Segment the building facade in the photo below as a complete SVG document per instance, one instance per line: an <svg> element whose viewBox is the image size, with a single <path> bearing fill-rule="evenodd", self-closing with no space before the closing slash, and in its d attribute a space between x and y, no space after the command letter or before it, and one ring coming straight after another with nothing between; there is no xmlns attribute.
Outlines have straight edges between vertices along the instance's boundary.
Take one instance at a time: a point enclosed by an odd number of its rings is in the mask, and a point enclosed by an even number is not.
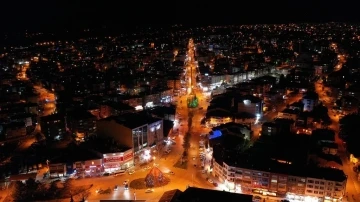
<svg viewBox="0 0 360 202"><path fill-rule="evenodd" d="M103 159L104 171L110 173L115 172L120 170L124 170L134 165L134 156L133 149L130 149L122 152L110 153L103 154Z"/></svg>
<svg viewBox="0 0 360 202"><path fill-rule="evenodd" d="M328 178L324 178L324 175L319 174L316 178L311 172L307 174L297 176L274 172L270 170L268 171L263 171L231 166L224 162L220 164L213 159L213 169L212 174L216 177L229 189L244 193L255 193L272 196L286 196L290 199L303 201L309 199L312 201L340 201L345 194L347 178L344 176L339 178L333 177L334 175L330 174ZM324 168L324 172L328 172L330 168Z"/></svg>

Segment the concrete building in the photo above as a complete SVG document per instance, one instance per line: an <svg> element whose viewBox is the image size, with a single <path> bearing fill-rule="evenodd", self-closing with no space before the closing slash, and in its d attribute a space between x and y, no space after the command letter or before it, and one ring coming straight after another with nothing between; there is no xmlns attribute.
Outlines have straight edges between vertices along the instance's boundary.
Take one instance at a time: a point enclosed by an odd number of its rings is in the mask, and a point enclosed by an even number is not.
<svg viewBox="0 0 360 202"><path fill-rule="evenodd" d="M257 97L250 95L243 95L245 96L241 96L234 98L234 106L237 110L239 112L245 112L253 114L258 118L263 116L263 100Z"/></svg>
<svg viewBox="0 0 360 202"><path fill-rule="evenodd" d="M302 101L304 105L304 111L312 111L316 105L317 106L319 103L319 95L318 97L317 93L313 92L307 92L302 99Z"/></svg>
<svg viewBox="0 0 360 202"><path fill-rule="evenodd" d="M67 125L75 137L76 141L84 141L90 137L96 135L96 125L97 117L96 117L89 112L84 110L78 110L71 112L67 117Z"/></svg>
<svg viewBox="0 0 360 202"><path fill-rule="evenodd" d="M159 145L162 141L164 136L163 131L163 119L155 118L149 115L145 112L140 112L138 113L134 113L124 114L120 116L113 117L109 117L105 119L102 119L97 122L97 127L98 135L103 136L111 137L112 138L121 145L127 148L133 148L134 155L137 159L141 161L146 160L146 152L148 148Z"/></svg>
<svg viewBox="0 0 360 202"><path fill-rule="evenodd" d="M60 114L54 114L52 115L41 117L40 121L41 131L45 136L47 138L54 140L58 140L62 139L66 131L66 125L65 116Z"/></svg>

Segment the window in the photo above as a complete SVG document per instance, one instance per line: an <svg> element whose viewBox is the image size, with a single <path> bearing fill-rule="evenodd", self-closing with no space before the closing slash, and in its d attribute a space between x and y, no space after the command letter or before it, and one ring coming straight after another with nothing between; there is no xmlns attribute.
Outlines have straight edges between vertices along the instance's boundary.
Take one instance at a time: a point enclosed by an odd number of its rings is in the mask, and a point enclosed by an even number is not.
<svg viewBox="0 0 360 202"><path fill-rule="evenodd" d="M271 182L272 183L277 183L277 180L272 179Z"/></svg>
<svg viewBox="0 0 360 202"><path fill-rule="evenodd" d="M314 191L314 194L318 194L318 191Z"/></svg>
<svg viewBox="0 0 360 202"><path fill-rule="evenodd" d="M313 188L313 185L307 185L308 188Z"/></svg>
<svg viewBox="0 0 360 202"><path fill-rule="evenodd" d="M321 191L318 193L322 195L324 193Z"/></svg>
<svg viewBox="0 0 360 202"><path fill-rule="evenodd" d="M315 186L315 189L319 189L319 186Z"/></svg>
<svg viewBox="0 0 360 202"><path fill-rule="evenodd" d="M315 181L315 184L319 184L319 181Z"/></svg>
<svg viewBox="0 0 360 202"><path fill-rule="evenodd" d="M308 190L305 192L309 193L312 193L312 190Z"/></svg>
<svg viewBox="0 0 360 202"><path fill-rule="evenodd" d="M312 180L308 180L308 183L314 183L314 181Z"/></svg>

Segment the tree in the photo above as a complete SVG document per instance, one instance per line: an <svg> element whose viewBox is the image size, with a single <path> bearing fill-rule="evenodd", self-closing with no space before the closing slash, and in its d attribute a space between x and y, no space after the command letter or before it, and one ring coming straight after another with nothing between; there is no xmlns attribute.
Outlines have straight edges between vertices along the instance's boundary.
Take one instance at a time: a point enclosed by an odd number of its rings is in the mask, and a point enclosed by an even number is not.
<svg viewBox="0 0 360 202"><path fill-rule="evenodd" d="M63 190L64 188L64 193L70 193L72 189L74 186L74 180L72 179L68 179L64 182L63 186L64 186Z"/></svg>
<svg viewBox="0 0 360 202"><path fill-rule="evenodd" d="M191 133L190 132L186 132L183 138L183 146L184 150L186 150L190 147L190 143Z"/></svg>
<svg viewBox="0 0 360 202"><path fill-rule="evenodd" d="M36 141L39 142L44 139L43 135L41 133L37 133L35 136Z"/></svg>
<svg viewBox="0 0 360 202"><path fill-rule="evenodd" d="M41 183L36 182L35 179L31 178L29 178L25 183L26 192L25 196L26 194L28 198L34 198L37 190L38 190L38 188L40 184Z"/></svg>
<svg viewBox="0 0 360 202"><path fill-rule="evenodd" d="M89 197L91 193L90 192L88 188L87 190L85 190L80 193L81 201L79 202L85 202L88 197Z"/></svg>
<svg viewBox="0 0 360 202"><path fill-rule="evenodd" d="M27 199L26 192L26 187L22 182L18 181L17 180L14 184L12 194L12 198L13 196L14 201L25 201L26 197Z"/></svg>

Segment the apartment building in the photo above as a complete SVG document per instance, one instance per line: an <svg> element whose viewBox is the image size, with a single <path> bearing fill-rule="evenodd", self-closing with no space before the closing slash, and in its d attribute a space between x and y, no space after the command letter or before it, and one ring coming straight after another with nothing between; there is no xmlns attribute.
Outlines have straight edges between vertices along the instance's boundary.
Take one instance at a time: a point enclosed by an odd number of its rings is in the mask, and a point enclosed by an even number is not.
<svg viewBox="0 0 360 202"><path fill-rule="evenodd" d="M273 196L286 196L295 198L302 200L309 198L313 201L322 201L326 200L331 201L339 201L345 194L347 178L341 169L340 170L329 168L309 168L305 167L301 168L286 164L275 162L265 162L261 160L258 164L246 160L242 157L242 162L241 163L228 160L221 160L214 158L212 174L220 180L228 189L244 193L256 193Z"/></svg>

